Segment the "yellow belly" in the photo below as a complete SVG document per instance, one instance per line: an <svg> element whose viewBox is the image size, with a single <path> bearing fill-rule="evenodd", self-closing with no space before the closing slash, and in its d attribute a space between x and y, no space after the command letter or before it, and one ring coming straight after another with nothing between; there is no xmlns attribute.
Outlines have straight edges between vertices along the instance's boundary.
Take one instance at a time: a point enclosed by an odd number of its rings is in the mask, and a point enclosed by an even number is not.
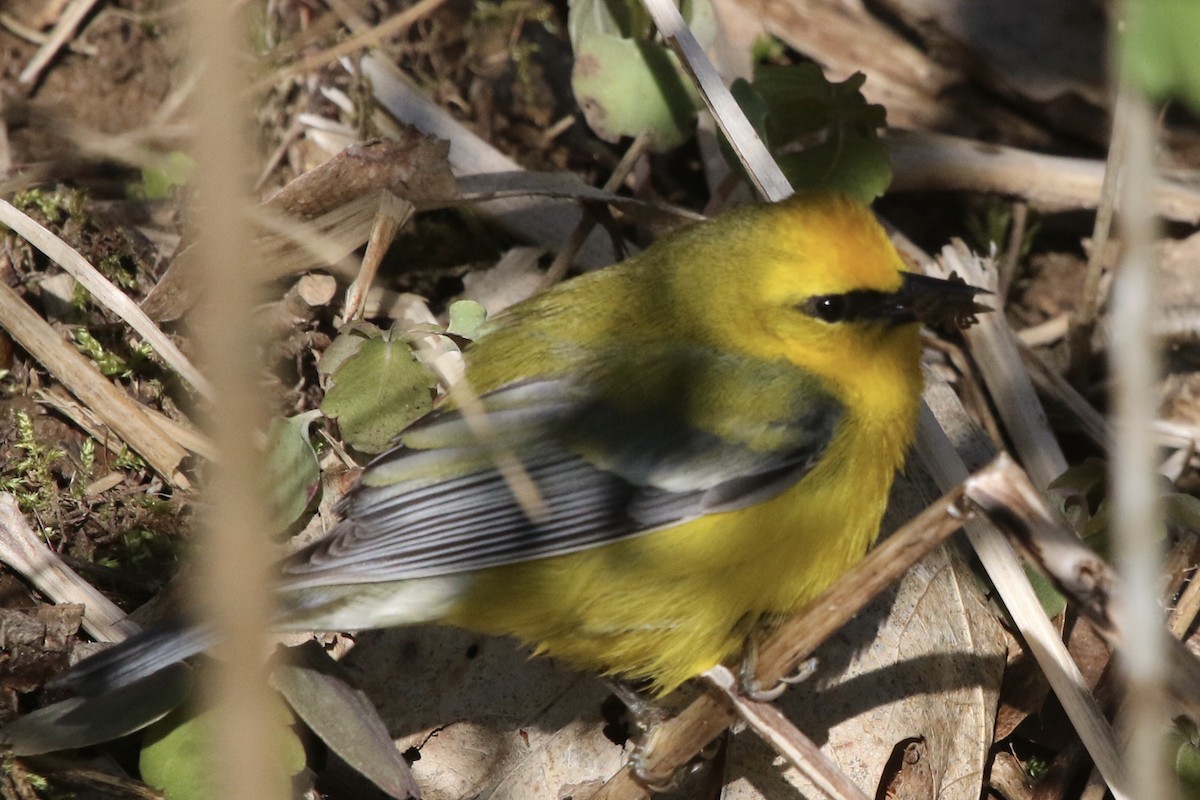
<svg viewBox="0 0 1200 800"><path fill-rule="evenodd" d="M666 693L708 668L739 656L748 635L763 618L792 613L805 605L864 554L877 535L897 459L879 459L868 469L850 457L855 443L838 436L818 467L793 487L771 500L737 511L716 514L584 552L487 570L475 575L468 590L445 621L487 633L513 635L549 654L584 669L633 678L649 678L657 692Z"/></svg>

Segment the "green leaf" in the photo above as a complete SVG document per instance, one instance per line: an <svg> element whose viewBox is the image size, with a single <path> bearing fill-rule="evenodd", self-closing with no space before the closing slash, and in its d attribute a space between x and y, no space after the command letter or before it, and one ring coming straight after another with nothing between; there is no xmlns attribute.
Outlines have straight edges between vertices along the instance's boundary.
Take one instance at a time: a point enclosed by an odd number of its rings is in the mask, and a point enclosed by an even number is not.
<svg viewBox="0 0 1200 800"><path fill-rule="evenodd" d="M871 131L886 125L886 112L882 106L867 103L860 92L866 77L861 73L856 73L841 83L831 83L816 64L800 64L792 66L761 66L756 69L753 86L771 111L765 133L774 141L784 143L833 127L860 126Z"/></svg>
<svg viewBox="0 0 1200 800"><path fill-rule="evenodd" d="M587 38L576 50L572 78L573 91L589 125L599 138L616 143L622 136L635 137L645 132L649 138L648 147L655 152L665 152L685 142L694 132L700 99L696 89L682 76L677 57L664 47L611 35L597 34Z"/></svg>
<svg viewBox="0 0 1200 800"><path fill-rule="evenodd" d="M339 358L321 407L323 414L338 421L344 440L357 450L367 453L379 453L391 446L407 426L430 411L436 380L430 370L417 359L404 341L387 339L362 339L353 332L338 337L348 336L360 340L349 356Z"/></svg>
<svg viewBox="0 0 1200 800"><path fill-rule="evenodd" d="M1175 748L1174 765L1185 797L1200 797L1200 735L1194 722L1186 717L1175 718L1175 726L1168 736L1169 744Z"/></svg>
<svg viewBox="0 0 1200 800"><path fill-rule="evenodd" d="M690 78L685 76L674 53L651 39L654 24L638 0L573 0L569 3L568 28L575 58L572 74L572 89L590 127L600 138L612 142L646 133L650 148L658 153L670 150L690 138L695 129L696 111L703 103ZM717 27L711 0L684 0L680 11L701 46L707 46L715 38Z"/></svg>
<svg viewBox="0 0 1200 800"><path fill-rule="evenodd" d="M755 89L754 85L742 78L736 78L730 86L731 93L751 124L761 137L765 135L771 110L765 97ZM725 140L722 140L722 144L727 146Z"/></svg>
<svg viewBox="0 0 1200 800"><path fill-rule="evenodd" d="M460 300L451 304L449 308L449 323L446 330L447 333L467 339L474 340L477 336L480 328L486 318L486 309L480 304L474 301L466 300Z"/></svg>
<svg viewBox="0 0 1200 800"><path fill-rule="evenodd" d="M868 203L884 192L890 183L892 174L886 150L878 138L878 129L886 125L886 113L882 106L867 103L860 92L866 76L857 73L841 83L831 83L814 63L786 67L761 66L756 70L754 82L737 81L732 88L735 97L793 185L798 189L835 189ZM722 145L728 161L741 169L724 140Z"/></svg>
<svg viewBox="0 0 1200 800"><path fill-rule="evenodd" d="M707 48L715 41L718 30L718 24L715 10L711 0L682 0L680 8L681 14L690 30L697 41L702 47ZM639 7L643 6L640 0L636 0Z"/></svg>
<svg viewBox="0 0 1200 800"><path fill-rule="evenodd" d="M142 777L145 782L162 790L168 800L206 800L218 796L220 770L214 768L212 761L212 710L199 711L181 707L149 728L145 735L139 761ZM292 727L294 720L290 711L277 695L273 695L274 717L272 741L277 748L278 762L284 773L278 776L278 786L290 786L290 777L304 769L306 762L304 748Z"/></svg>
<svg viewBox="0 0 1200 800"><path fill-rule="evenodd" d="M1038 570L1025 565L1024 569L1026 576L1030 583L1040 604L1048 617L1052 618L1056 617L1064 611L1066 606L1066 599L1046 576Z"/></svg>
<svg viewBox="0 0 1200 800"><path fill-rule="evenodd" d="M1078 494L1086 494L1095 488L1102 485L1107 475L1107 466L1101 459L1089 458L1079 464L1070 466L1050 483L1048 488L1069 490Z"/></svg>
<svg viewBox="0 0 1200 800"><path fill-rule="evenodd" d="M357 322L343 328L322 354L317 366L318 373L325 377L337 371L343 362L357 353L365 341L372 339L383 339L383 333L378 327L369 323Z"/></svg>
<svg viewBox="0 0 1200 800"><path fill-rule="evenodd" d="M1139 86L1149 95L1160 100L1179 98L1189 103L1193 111L1200 111L1200 31L1200 4L1193 0L1131 0L1126 5L1125 34L1121 42L1120 55L1122 74Z"/></svg>
<svg viewBox="0 0 1200 800"><path fill-rule="evenodd" d="M796 153L778 156L778 164L793 186L801 186L839 191L868 204L884 193L893 178L888 156L873 133L867 134L855 128L836 128L825 141Z"/></svg>
<svg viewBox="0 0 1200 800"><path fill-rule="evenodd" d="M0 745L7 745L11 755L26 756L90 746L119 738L160 720L183 702L190 694L193 682L191 668L184 664L174 664L142 680L98 696L71 698L26 714L0 730Z"/></svg>
<svg viewBox="0 0 1200 800"><path fill-rule="evenodd" d="M142 180L140 184L130 187L129 193L138 198L153 200L169 199L172 190L176 187L185 185L194 173L197 165L195 160L182 151L172 151L164 158L158 159L142 169Z"/></svg>
<svg viewBox="0 0 1200 800"><path fill-rule="evenodd" d="M345 669L327 656L313 643L288 651L297 658L297 663L287 664L272 671L272 683L288 702L297 715L336 753L350 766L392 797L401 798L416 797L418 791L410 770L374 706L364 693L350 685Z"/></svg>
<svg viewBox="0 0 1200 800"><path fill-rule="evenodd" d="M293 417L273 419L268 428L267 466L273 493L274 522L276 530L285 530L295 523L309 507L320 488L320 470L318 457L309 437L309 428L312 422L321 415L321 411L309 411Z"/></svg>
<svg viewBox="0 0 1200 800"><path fill-rule="evenodd" d="M1110 538L1109 534L1112 521L1112 514L1110 500L1106 497L1102 497L1096 507L1095 511L1084 523L1079 532L1081 540L1103 558L1108 558L1110 547Z"/></svg>
<svg viewBox="0 0 1200 800"><path fill-rule="evenodd" d="M573 48L577 50L585 40L594 35L609 35L634 39L647 39L652 32L652 19L638 0L571 0L568 4L568 34Z"/></svg>
<svg viewBox="0 0 1200 800"><path fill-rule="evenodd" d="M1167 521L1195 532L1200 532L1200 499L1188 494L1174 491L1163 494L1163 503L1164 515Z"/></svg>

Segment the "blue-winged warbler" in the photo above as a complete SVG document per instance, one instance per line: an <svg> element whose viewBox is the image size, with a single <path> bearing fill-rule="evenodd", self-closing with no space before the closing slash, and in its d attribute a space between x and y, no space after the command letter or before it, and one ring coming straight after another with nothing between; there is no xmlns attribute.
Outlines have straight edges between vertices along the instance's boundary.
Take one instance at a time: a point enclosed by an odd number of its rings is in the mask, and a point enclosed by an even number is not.
<svg viewBox="0 0 1200 800"><path fill-rule="evenodd" d="M776 204L748 206L680 230L622 264L566 282L493 318L466 351L467 379L487 410L484 439L453 408L440 409L406 430L401 444L369 465L341 505L342 523L282 565L282 629L360 629L434 621L516 638L580 668L649 682L662 693L716 664L734 659L755 627L796 611L864 555L876 537L891 483L913 438L921 389L918 324L966 318L976 309L972 287L910 274L868 208L836 195L808 194ZM210 636L180 628L150 632L83 665L77 675L84 685L123 683L206 647ZM538 488L545 510L535 521L526 516L495 465L500 450L516 455Z"/></svg>

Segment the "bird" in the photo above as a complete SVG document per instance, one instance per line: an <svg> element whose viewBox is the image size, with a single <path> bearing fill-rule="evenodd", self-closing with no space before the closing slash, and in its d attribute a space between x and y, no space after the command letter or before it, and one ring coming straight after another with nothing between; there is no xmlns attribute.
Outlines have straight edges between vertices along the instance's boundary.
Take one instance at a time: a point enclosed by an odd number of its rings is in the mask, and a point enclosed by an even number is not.
<svg viewBox="0 0 1200 800"><path fill-rule="evenodd" d="M892 482L914 438L922 386L920 326L964 325L981 309L974 286L910 272L869 208L835 192L804 192L777 203L747 205L674 231L618 265L570 279L491 318L464 351L466 379L484 410L482 427L451 400L402 432L397 445L371 462L338 505L340 520L327 534L281 562L278 581L279 630L355 630L442 622L486 634L509 636L576 668L642 684L655 695L665 695L708 668L737 659L753 634L796 612L864 556L876 539ZM63 683L92 695L137 679L213 645L214 633L205 627L178 623L148 631L76 665ZM497 462L502 452L515 457L541 497L537 514L516 498Z"/></svg>

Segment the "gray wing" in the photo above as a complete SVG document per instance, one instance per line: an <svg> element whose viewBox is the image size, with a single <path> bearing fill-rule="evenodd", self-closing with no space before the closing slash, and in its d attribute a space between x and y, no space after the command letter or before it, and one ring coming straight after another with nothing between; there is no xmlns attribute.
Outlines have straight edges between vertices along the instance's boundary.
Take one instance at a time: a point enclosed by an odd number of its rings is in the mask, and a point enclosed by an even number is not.
<svg viewBox="0 0 1200 800"><path fill-rule="evenodd" d="M373 461L339 508L344 520L325 537L291 557L284 565L284 586L289 589L332 584L380 582L445 575L579 551L711 513L763 502L799 480L818 460L832 436L842 408L831 396L811 385L781 384L777 376L759 374L754 380L773 387L783 406L769 423L773 440L786 442L786 447L755 448L762 421L748 420L746 437L716 436L691 426L678 404L681 393L670 394L661 402L623 409L566 380L524 382L484 396L488 434L482 442L457 411L433 415L405 432L405 443ZM493 462L499 448L515 452L542 496L546 512L536 521L527 517Z"/></svg>

